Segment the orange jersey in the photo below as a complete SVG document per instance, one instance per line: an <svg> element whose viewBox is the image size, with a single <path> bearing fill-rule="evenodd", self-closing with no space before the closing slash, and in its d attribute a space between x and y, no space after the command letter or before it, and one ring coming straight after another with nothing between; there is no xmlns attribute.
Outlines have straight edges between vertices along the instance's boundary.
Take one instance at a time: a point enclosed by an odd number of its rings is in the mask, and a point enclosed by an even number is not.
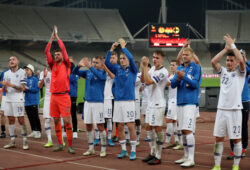
<svg viewBox="0 0 250 170"><path fill-rule="evenodd" d="M69 82L70 72L70 63L65 47L63 43L59 38L58 41L59 46L61 49L63 57L63 62L59 63L61 64L59 65L54 61L50 52L51 44L52 43L48 43L46 49L45 48L45 53L47 57L47 61L49 66L50 66L52 74L51 75L50 93L62 93L67 92L67 94L70 90Z"/></svg>

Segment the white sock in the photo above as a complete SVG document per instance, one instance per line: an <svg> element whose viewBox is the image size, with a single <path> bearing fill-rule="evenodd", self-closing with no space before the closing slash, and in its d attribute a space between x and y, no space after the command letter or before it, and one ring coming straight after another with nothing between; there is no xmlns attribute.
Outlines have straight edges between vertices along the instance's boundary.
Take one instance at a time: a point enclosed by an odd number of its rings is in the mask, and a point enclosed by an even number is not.
<svg viewBox="0 0 250 170"><path fill-rule="evenodd" d="M242 148L242 142L237 142L239 143L234 144L234 164L235 166L239 166L240 160L241 160Z"/></svg>
<svg viewBox="0 0 250 170"><path fill-rule="evenodd" d="M136 138L137 142L139 142L141 130L141 125L137 126L136 127Z"/></svg>
<svg viewBox="0 0 250 170"><path fill-rule="evenodd" d="M21 133L23 138L26 138L27 136L27 129L25 124L23 125L21 125Z"/></svg>
<svg viewBox="0 0 250 170"><path fill-rule="evenodd" d="M184 153L184 157L187 158L188 158L188 151L189 151L187 146L187 142L186 135L183 134L182 137L183 143Z"/></svg>
<svg viewBox="0 0 250 170"><path fill-rule="evenodd" d="M131 147L131 152L136 152L136 141L130 141Z"/></svg>
<svg viewBox="0 0 250 170"><path fill-rule="evenodd" d="M184 146L183 145L183 138L182 133L179 129L177 132L178 132L179 141L180 145Z"/></svg>
<svg viewBox="0 0 250 170"><path fill-rule="evenodd" d="M52 142L51 132L51 128L50 123L51 119L50 118L46 118L45 121L45 130L48 140L48 142Z"/></svg>
<svg viewBox="0 0 250 170"><path fill-rule="evenodd" d="M100 134L96 124L94 124L95 134L95 139L100 139Z"/></svg>
<svg viewBox="0 0 250 170"><path fill-rule="evenodd" d="M187 144L188 150L188 159L192 161L194 161L194 157L195 145L195 139L193 133L186 135Z"/></svg>
<svg viewBox="0 0 250 170"><path fill-rule="evenodd" d="M173 123L167 123L166 134L166 138L165 142L168 143L170 143L172 132L173 134Z"/></svg>
<svg viewBox="0 0 250 170"><path fill-rule="evenodd" d="M225 143L221 142L216 142L214 146L214 154L215 166L220 166L221 165L221 161L223 150L223 144Z"/></svg>
<svg viewBox="0 0 250 170"><path fill-rule="evenodd" d="M106 131L105 130L101 132L100 132L101 146L101 151L106 151Z"/></svg>
<svg viewBox="0 0 250 170"><path fill-rule="evenodd" d="M174 139L175 143L179 142L178 134L177 129L177 122L173 123Z"/></svg>
<svg viewBox="0 0 250 170"><path fill-rule="evenodd" d="M158 159L161 159L162 150L162 146L164 141L164 132L162 131L163 132L158 132L156 133L157 135L156 149L156 153L155 157Z"/></svg>
<svg viewBox="0 0 250 170"><path fill-rule="evenodd" d="M109 140L110 139L112 138L112 120L111 119L107 119L107 132L108 136L107 134Z"/></svg>
<svg viewBox="0 0 250 170"><path fill-rule="evenodd" d="M124 129L125 135L126 140L130 140L130 136L128 126L126 125L124 125Z"/></svg>
<svg viewBox="0 0 250 170"><path fill-rule="evenodd" d="M16 135L15 132L16 127L15 124L11 124L10 126L9 124L9 132L11 140L15 140Z"/></svg>
<svg viewBox="0 0 250 170"><path fill-rule="evenodd" d="M155 142L155 138L153 130L149 131L147 131L150 137L149 145L151 150L150 153L150 155L155 156L155 148L156 150L155 146L156 148Z"/></svg>
<svg viewBox="0 0 250 170"><path fill-rule="evenodd" d="M123 140L119 141L119 142L122 148L122 150L126 151L126 140Z"/></svg>
<svg viewBox="0 0 250 170"><path fill-rule="evenodd" d="M93 135L93 131L87 131L87 136L89 148L89 150L93 150L94 148L94 143L93 145L94 140Z"/></svg>
<svg viewBox="0 0 250 170"><path fill-rule="evenodd" d="M147 139L151 139L151 131L146 131L147 137Z"/></svg>

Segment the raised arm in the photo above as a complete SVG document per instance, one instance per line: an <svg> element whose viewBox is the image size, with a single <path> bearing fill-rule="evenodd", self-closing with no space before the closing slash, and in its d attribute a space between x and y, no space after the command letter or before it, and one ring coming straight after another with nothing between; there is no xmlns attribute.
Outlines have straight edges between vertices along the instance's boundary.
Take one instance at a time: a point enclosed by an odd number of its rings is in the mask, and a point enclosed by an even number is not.
<svg viewBox="0 0 250 170"><path fill-rule="evenodd" d="M142 73L143 79L145 84L148 85L154 84L154 82L151 78L148 72L149 72L148 63L149 63L149 59L148 58L144 56L142 59L142 71L143 69Z"/></svg>
<svg viewBox="0 0 250 170"><path fill-rule="evenodd" d="M59 46L62 52L64 63L65 61L65 65L66 63L69 68L71 64L70 63L69 59L65 46L63 42L59 37L58 35L58 31L57 26L54 26L55 37L57 40Z"/></svg>
<svg viewBox="0 0 250 170"><path fill-rule="evenodd" d="M128 51L126 47L126 43L124 39L119 39L120 44L123 52L124 52L128 59L130 63L130 65L132 69L133 72L136 73L138 72L138 69L133 58L132 54Z"/></svg>
<svg viewBox="0 0 250 170"><path fill-rule="evenodd" d="M53 41L55 37L54 34L54 29L51 35L50 39L45 49L45 53L47 60L48 65L52 68L53 63L54 61L50 52L51 46Z"/></svg>
<svg viewBox="0 0 250 170"><path fill-rule="evenodd" d="M104 62L107 67L111 72L115 74L116 72L116 65L113 65L110 61L111 56L113 51L116 49L119 44L116 42L114 43L113 43L105 58L105 62Z"/></svg>
<svg viewBox="0 0 250 170"><path fill-rule="evenodd" d="M244 71L245 69L245 62L240 52L237 48L235 44L234 45L234 41L229 34L226 34L224 37L224 39L227 45L231 47L231 49L236 57L236 59L239 63L240 69L240 71Z"/></svg>

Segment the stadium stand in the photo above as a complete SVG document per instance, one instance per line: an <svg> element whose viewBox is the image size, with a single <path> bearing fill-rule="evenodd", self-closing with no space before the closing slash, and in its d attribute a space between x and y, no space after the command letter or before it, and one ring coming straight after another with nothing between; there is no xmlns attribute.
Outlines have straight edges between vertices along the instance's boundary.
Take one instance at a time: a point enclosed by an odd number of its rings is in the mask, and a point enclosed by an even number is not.
<svg viewBox="0 0 250 170"><path fill-rule="evenodd" d="M248 32L249 30L250 24L248 21L250 17L250 10L240 10L242 11L232 10L220 11L216 10L212 11L208 10L207 12L206 10L206 37L209 43L220 43L224 41L220 38L226 33L229 33L232 37L236 37L238 43L239 42L246 43L250 43L250 36Z"/></svg>
<svg viewBox="0 0 250 170"><path fill-rule="evenodd" d="M52 25L57 25L60 29L61 36L62 40L66 41L81 42L112 42L116 40L121 37L123 37L131 42L133 39L117 9L80 9L70 8L40 7L15 6L11 5L0 5L0 39L26 40L43 41L47 40L51 32ZM115 33L114 30L119 30Z"/></svg>

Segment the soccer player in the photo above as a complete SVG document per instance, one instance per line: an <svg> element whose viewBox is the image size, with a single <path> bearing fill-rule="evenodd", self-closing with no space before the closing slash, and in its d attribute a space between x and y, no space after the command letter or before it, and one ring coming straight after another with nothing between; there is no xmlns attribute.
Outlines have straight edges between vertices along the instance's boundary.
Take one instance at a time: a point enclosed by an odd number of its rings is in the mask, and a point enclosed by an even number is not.
<svg viewBox="0 0 250 170"><path fill-rule="evenodd" d="M44 120L45 118L44 125L44 126L48 141L44 146L45 148L49 148L53 146L53 143L51 135L51 127L50 122L51 124L50 107L50 101L51 95L50 91L51 75L51 69L50 67L46 68L48 69L44 68L40 75L38 87L41 88L44 86L45 86L45 96L44 100L43 115Z"/></svg>
<svg viewBox="0 0 250 170"><path fill-rule="evenodd" d="M246 74L245 81L242 93L242 107L243 105L242 114L242 150L242 157L243 159L246 155L246 151L248 144L248 128L249 110L249 87L248 78L250 74L250 62L248 61L247 60L246 55L246 51L244 50L240 50L241 53L246 64ZM230 140L231 149L232 151L230 155L226 158L230 160L234 158L234 154L233 149L234 151L234 145L233 140Z"/></svg>
<svg viewBox="0 0 250 170"><path fill-rule="evenodd" d="M102 68L102 58L97 56L93 58L93 66L91 66L90 61L89 63L88 58L83 58L79 63L73 70L73 74L76 74L86 79L85 95L84 112L84 123L86 124L87 132L87 136L89 147L89 149L82 155L87 156L94 154L95 154L93 142L93 124L97 124L98 129L100 132L101 144L101 148L100 157L105 157L106 155L106 132L104 128L104 123L105 123L103 111L104 107L103 105L104 99L104 89L106 78L106 73ZM80 67L84 67L84 66L88 68L90 70L79 70Z"/></svg>
<svg viewBox="0 0 250 170"><path fill-rule="evenodd" d="M62 128L60 120L60 117L62 117L66 128L67 137L68 141L68 153L74 154L75 152L72 146L72 130L70 121L71 113L70 114L71 103L69 94L68 94L70 89L69 85L70 71L70 63L66 49L62 41L58 36L57 31L57 27L54 25L54 29L45 50L46 55L48 64L51 69L51 79L50 90L51 94L50 107L50 116L54 118L55 125L55 129L58 142L58 146L52 151L56 152L59 151L63 151L64 149L62 138ZM52 43L56 37L60 49L55 51L54 60L50 52Z"/></svg>
<svg viewBox="0 0 250 170"><path fill-rule="evenodd" d="M161 157L162 147L164 140L164 134L162 130L162 128L164 121L164 116L165 112L166 102L164 95L164 92L166 84L168 80L168 73L167 69L163 66L165 55L162 51L155 51L153 54L153 62L154 66L149 70L148 69L149 60L147 57L143 57L142 60L142 65L143 69L142 73L143 77L143 83L144 81L147 86L149 86L149 100L147 113L148 112L146 116L147 122L149 123L150 129L152 131L149 131L151 138L150 136L151 141L149 143L151 150L150 154L145 158L141 161L146 162L150 165L154 165L161 164ZM157 141L155 141L155 136L153 130L155 131L156 135Z"/></svg>
<svg viewBox="0 0 250 170"><path fill-rule="evenodd" d="M24 67L27 76L25 90L25 109L28 116L29 121L31 126L32 132L28 137L41 138L41 126L40 119L38 113L38 106L40 102L39 93L38 83L38 79L35 75L34 77L34 67L30 64L28 64L28 65Z"/></svg>
<svg viewBox="0 0 250 170"><path fill-rule="evenodd" d="M18 66L19 62L18 58L15 56L11 56L9 60L9 61L8 65L10 69L9 70L5 72L3 80L1 83L3 85L3 89L6 93L6 100L5 107L4 112L5 110L5 116L9 117L8 118L9 124L9 132L11 140L11 142L3 147L7 149L16 147L15 140L16 136L15 131L16 130L15 123L15 119L17 118L19 123L21 126L21 133L23 137L23 149L25 150L29 149L29 147L27 141L27 131L24 119L24 97L23 92L25 89L26 79L26 75L25 71Z"/></svg>
<svg viewBox="0 0 250 170"><path fill-rule="evenodd" d="M117 42L113 43L113 44L105 59L105 64L111 72L115 74L115 78L114 80L115 84L114 91L114 112L113 121L118 123L120 146L121 144L122 150L118 156L119 160L127 156L126 143L124 132L124 124L127 123L130 133L131 152L130 156L130 160L136 160L136 143L135 120L135 86L136 76L138 71L132 55L126 48L126 43L124 39L119 39L119 42L122 49L122 53L120 55L120 65L114 65L110 62L110 58L113 52L119 44Z"/></svg>
<svg viewBox="0 0 250 170"><path fill-rule="evenodd" d="M114 82L114 79L115 75L108 69L104 62L105 62L103 59L103 68L106 72L107 74L107 78L105 83L104 94L104 115L107 126L107 141L109 146L113 146L115 145L112 140L112 120L113 114L112 116L113 110L113 106L112 101L114 98L114 96L112 90ZM116 52L112 52L110 59L111 64L116 65L118 59L117 54Z"/></svg>
<svg viewBox="0 0 250 170"><path fill-rule="evenodd" d="M5 129L6 131L5 123L6 125L6 120L4 114L5 103L6 101L5 102L6 98L6 92L4 91L3 90L2 84L0 84L1 96L1 106L0 110L1 118L1 131L0 138L5 138L6 136ZM6 70L2 72L0 76L0 82L4 81L3 80L4 75L7 70Z"/></svg>
<svg viewBox="0 0 250 170"><path fill-rule="evenodd" d="M167 149L175 146L179 145L179 141L177 133L177 95L177 89L175 88L171 88L171 81L175 74L177 67L177 62L176 60L172 60L170 63L170 71L173 73L169 76L169 80L167 83L168 88L169 86L168 101L168 111L166 117L166 122L167 126L166 131L166 141L165 139L166 144L164 145L163 146L164 150L166 147ZM170 144L171 136L174 131L174 136L175 144Z"/></svg>
<svg viewBox="0 0 250 170"><path fill-rule="evenodd" d="M177 88L177 101L178 117L177 115L178 123L178 127L182 132L183 143L184 151L184 156L180 159L174 162L177 164L181 164L182 167L191 167L195 165L194 161L195 139L193 133L195 126L197 110L198 103L199 87L201 82L202 76L201 66L192 61L194 61L194 51L188 47L183 49L182 56L183 64L177 67L177 70L171 82L171 88Z"/></svg>
<svg viewBox="0 0 250 170"><path fill-rule="evenodd" d="M215 144L214 149L214 153L215 165L212 170L220 170L221 160L222 155L223 151L223 146L224 138L228 133L229 139L233 139L234 145L234 159L233 170L238 170L241 157L242 147L241 139L242 117L241 109L243 108L242 103L241 96L244 85L246 72L244 60L242 56L234 43L234 40L227 33L224 37L224 41L226 42L225 48L216 55L211 61L211 63L215 71L219 73L220 79L220 91L216 117L214 128ZM226 60L226 68L220 65L220 61L224 55L227 55ZM237 61L240 64L237 67Z"/></svg>
<svg viewBox="0 0 250 170"><path fill-rule="evenodd" d="M135 86L135 96L136 100L135 101L135 116L136 132L136 141L137 141L136 145L138 146L140 144L139 139L140 139L141 127L140 114L141 116L140 111L140 89L142 85L141 80L141 74L139 71L137 74ZM138 71L140 68L140 63L139 61L135 61Z"/></svg>

